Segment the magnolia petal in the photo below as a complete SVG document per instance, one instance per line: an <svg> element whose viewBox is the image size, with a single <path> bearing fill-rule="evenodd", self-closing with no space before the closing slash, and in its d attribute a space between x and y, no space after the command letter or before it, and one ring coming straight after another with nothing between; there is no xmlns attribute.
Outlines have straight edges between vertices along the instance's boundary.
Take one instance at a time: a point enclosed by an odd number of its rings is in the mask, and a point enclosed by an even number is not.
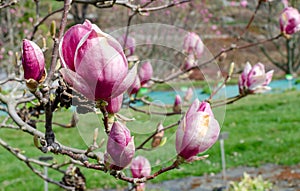
<svg viewBox="0 0 300 191"><path fill-rule="evenodd" d="M198 111L200 105L200 101L197 99L195 99L191 106L189 108L187 112L186 111L186 116L188 119L189 115L190 115Z"/></svg>
<svg viewBox="0 0 300 191"><path fill-rule="evenodd" d="M263 93L267 92L271 90L271 87L267 86L260 86L256 87L254 90L253 89L251 93Z"/></svg>
<svg viewBox="0 0 300 191"><path fill-rule="evenodd" d="M205 112L209 114L209 116L214 117L214 115L211 108L209 103L204 101L202 101L199 107L198 111L200 111Z"/></svg>
<svg viewBox="0 0 300 191"><path fill-rule="evenodd" d="M137 70L138 64L135 64L129 71L127 75L123 81L123 82L120 83L113 87L113 91L111 92L113 92L111 96L112 98L117 96L124 92L128 89L130 88L130 87L134 82L137 75Z"/></svg>
<svg viewBox="0 0 300 191"><path fill-rule="evenodd" d="M96 31L92 30L88 35L84 37L82 41L79 43L75 58L75 66L76 72L82 76L84 76L91 89L95 89L95 100L102 99L107 100L107 99L119 96L122 92L123 93L131 84L122 89L120 84L125 84L124 80L128 71L128 65L127 60L124 60L124 57L113 47L108 44L108 40L103 37L99 37ZM120 90L117 88L121 88Z"/></svg>
<svg viewBox="0 0 300 191"><path fill-rule="evenodd" d="M80 76L71 70L70 69L62 68L61 70L60 68L60 73L61 73L65 81L70 85L76 90L81 93L86 97L89 99L93 99L94 97L94 92L90 90L88 85L84 79Z"/></svg>
<svg viewBox="0 0 300 191"><path fill-rule="evenodd" d="M267 86L271 81L273 76L274 70L272 70L266 73L266 79L264 83L263 82L263 86Z"/></svg>
<svg viewBox="0 0 300 191"><path fill-rule="evenodd" d="M63 67L68 68L74 71L75 71L74 61L74 57L77 47L78 43L81 41L82 37L86 35L86 33L90 32L92 28L91 22L87 20L82 24L78 24L71 27L65 34L60 42L59 47L59 54L61 63Z"/></svg>

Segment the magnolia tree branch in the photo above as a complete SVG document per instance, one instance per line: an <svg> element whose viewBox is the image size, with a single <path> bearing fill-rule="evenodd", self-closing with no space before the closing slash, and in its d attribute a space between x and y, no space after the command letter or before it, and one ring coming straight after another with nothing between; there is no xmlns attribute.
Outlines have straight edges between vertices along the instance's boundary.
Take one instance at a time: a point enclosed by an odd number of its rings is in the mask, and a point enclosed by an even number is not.
<svg viewBox="0 0 300 191"><path fill-rule="evenodd" d="M64 1L64 5L63 12L61 22L58 33L57 38L54 39L54 43L53 47L51 60L50 69L48 73L47 77L45 81L45 84L49 84L54 74L57 63L58 57L58 46L63 36L64 32L67 22L67 16L71 7L72 0L66 0Z"/></svg>
<svg viewBox="0 0 300 191"><path fill-rule="evenodd" d="M10 6L12 6L18 3L20 1L18 0L10 0L10 1L4 4L0 4L0 9L6 8Z"/></svg>
<svg viewBox="0 0 300 191"><path fill-rule="evenodd" d="M199 64L189 68L185 70L181 70L176 72L164 79L160 79L152 78L151 80L156 83L164 83L172 80L179 77L179 76L192 70L195 69L199 68L211 63L221 56L222 54L236 50L240 50L248 48L262 44L272 41L276 40L283 36L284 35L280 34L276 36L269 39L264 40L253 43L248 44L244 45L240 45L232 44L231 47L222 50L212 58L207 61L203 62Z"/></svg>
<svg viewBox="0 0 300 191"><path fill-rule="evenodd" d="M43 166L51 168L59 172L64 173L64 172L58 169L66 164L67 163L63 163L63 165L55 165L45 162L30 158L29 158L21 153L20 150L21 149L14 148L12 147L2 139L0 137L0 145L10 152L11 153L21 161L25 163L34 173L44 180L50 183L52 183L59 186L60 187L69 190L74 190L74 188L72 187L67 186L59 182L49 178L46 176L40 171L33 167L33 166L31 163L41 166Z"/></svg>
<svg viewBox="0 0 300 191"><path fill-rule="evenodd" d="M47 15L42 19L41 20L34 24L33 31L31 35L30 40L33 40L34 36L38 29L40 25L41 25L51 16L64 10L64 8L59 9L52 12Z"/></svg>

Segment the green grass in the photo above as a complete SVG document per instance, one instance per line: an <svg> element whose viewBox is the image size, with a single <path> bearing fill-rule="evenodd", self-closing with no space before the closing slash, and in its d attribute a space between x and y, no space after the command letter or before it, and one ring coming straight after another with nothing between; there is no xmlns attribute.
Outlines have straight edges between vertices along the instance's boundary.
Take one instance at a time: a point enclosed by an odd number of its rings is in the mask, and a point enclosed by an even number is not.
<svg viewBox="0 0 300 191"><path fill-rule="evenodd" d="M266 163L271 163L287 165L298 164L300 159L296 157L300 155L298 144L300 141L300 100L299 102L300 92L295 91L291 91L280 94L274 94L249 96L242 100L227 107L226 115L221 132L229 132L229 137L225 142L225 147L227 167L230 168L241 165L254 166L259 166ZM0 166L1 170L0 183L0 190L42 190L43 185L43 181L31 172L26 165L17 159L2 147L0 147ZM180 169L172 171L161 175L151 182L154 182L194 175L201 175L205 173L218 172L221 170L220 148L219 141L210 150L205 153L211 155L207 160L195 162L191 164L183 164ZM86 140L91 139L91 133L95 127L103 128L100 124L101 118L93 115L82 117L83 122L79 124L79 129L63 129L58 127L54 127L57 138L64 144L73 146L84 149L85 144L81 137ZM36 158L44 154L35 148L31 136L14 130L0 129L0 137L15 147L21 148L25 155ZM135 115L133 111L125 110L122 112L128 116L133 116L140 121L127 124L135 135L135 143L138 145L150 130L156 123L164 119L158 116ZM160 152L150 152L147 156L156 170L171 163L174 158L174 135L175 129L166 133L168 140L165 146L160 148ZM87 179L87 185L89 189L96 188L102 188L126 186L126 183L114 179L107 174L93 170L82 169ZM55 114L55 121L67 123L71 116L71 112L61 111ZM50 177L56 180L61 180L61 175L49 170ZM46 154L55 156L57 161L63 161L68 159L65 156ZM165 119L164 125L174 122L177 116ZM49 190L60 190L55 186L49 185ZM169 160L165 163L157 161ZM140 151L136 154L145 154ZM105 135L100 132L100 137ZM38 129L43 129L39 125ZM154 165L156 161L159 165Z"/></svg>

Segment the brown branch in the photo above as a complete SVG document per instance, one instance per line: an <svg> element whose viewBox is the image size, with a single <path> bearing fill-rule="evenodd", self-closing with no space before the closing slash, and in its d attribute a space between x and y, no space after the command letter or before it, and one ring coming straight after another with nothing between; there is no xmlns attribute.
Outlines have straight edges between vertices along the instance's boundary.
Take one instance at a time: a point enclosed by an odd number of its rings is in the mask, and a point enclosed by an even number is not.
<svg viewBox="0 0 300 191"><path fill-rule="evenodd" d="M0 145L10 152L11 153L21 161L25 163L33 172L46 181L50 183L52 183L61 187L62 188L69 190L73 190L73 187L69 187L60 183L61 182L55 181L47 177L41 172L34 168L31 164L32 163L42 166L44 166L52 168L55 166L46 162L40 161L35 159L29 158L21 153L19 149L11 147L11 146L7 144L4 140L0 138ZM62 171L57 170L60 172Z"/></svg>
<svg viewBox="0 0 300 191"><path fill-rule="evenodd" d="M17 78L13 77L10 77L2 81L0 81L0 85L2 85L10 81L23 82L25 81L22 79Z"/></svg>
<svg viewBox="0 0 300 191"><path fill-rule="evenodd" d="M8 3L0 5L0 9L6 8L10 6L12 6L18 3L20 1L18 0L12 0L8 2Z"/></svg>
<svg viewBox="0 0 300 191"><path fill-rule="evenodd" d="M164 83L168 81L172 80L183 74L188 72L199 67L201 67L211 63L221 56L224 53L230 52L234 50L239 50L249 48L255 46L275 40L280 39L278 38L282 37L282 34L280 34L276 36L269 39L264 40L257 42L239 46L234 44L232 44L229 48L221 50L219 53L209 60L194 66L189 68L189 69L177 71L177 72L171 75L164 79L158 79L152 78L151 80L156 83Z"/></svg>
<svg viewBox="0 0 300 191"><path fill-rule="evenodd" d="M34 25L33 31L31 35L30 40L33 40L34 36L38 29L41 24L42 24L51 16L64 10L64 8L62 8L57 10L56 10L50 13L44 17L44 18Z"/></svg>
<svg viewBox="0 0 300 191"><path fill-rule="evenodd" d="M50 69L48 73L47 77L45 81L45 84L48 85L52 79L52 78L54 74L57 62L58 56L58 46L63 36L67 21L67 16L69 11L71 7L71 4L72 0L65 0L64 3L64 8L63 12L60 26L57 38L54 39L54 43L53 47L51 60Z"/></svg>
<svg viewBox="0 0 300 191"><path fill-rule="evenodd" d="M162 112L148 111L137 108L131 105L129 105L129 108L133 109L132 110L146 114L150 115L148 114L160 115L169 116L182 114L184 112Z"/></svg>
<svg viewBox="0 0 300 191"><path fill-rule="evenodd" d="M135 150L143 149L144 145L152 139L156 134L169 129L173 127L178 125L180 123L180 119L178 122L171 124L168 126L160 130L156 129L156 131L151 135L142 143L138 146L137 146Z"/></svg>

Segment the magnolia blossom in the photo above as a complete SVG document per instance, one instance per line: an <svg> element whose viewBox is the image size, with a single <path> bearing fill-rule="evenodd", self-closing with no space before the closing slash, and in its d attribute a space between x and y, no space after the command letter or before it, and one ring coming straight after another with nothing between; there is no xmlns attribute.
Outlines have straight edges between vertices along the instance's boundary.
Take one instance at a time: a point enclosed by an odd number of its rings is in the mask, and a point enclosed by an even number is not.
<svg viewBox="0 0 300 191"><path fill-rule="evenodd" d="M153 69L151 63L148 61L147 61L143 63L139 71L139 76L141 84L142 85L146 84L151 78L153 74Z"/></svg>
<svg viewBox="0 0 300 191"><path fill-rule="evenodd" d="M244 8L247 7L248 3L248 1L246 0L241 0L240 2L240 6Z"/></svg>
<svg viewBox="0 0 300 191"><path fill-rule="evenodd" d="M132 174L132 177L135 178L141 178L149 176L151 173L151 167L150 163L147 158L146 158L142 156L136 156L132 161L130 169ZM139 183L141 184L137 184L136 191L144 191L145 189L145 183Z"/></svg>
<svg viewBox="0 0 300 191"><path fill-rule="evenodd" d="M202 55L204 51L204 45L201 39L196 33L190 32L185 36L184 40L183 49L187 54L194 54L197 59L199 59Z"/></svg>
<svg viewBox="0 0 300 191"><path fill-rule="evenodd" d="M299 31L300 29L300 15L298 10L292 7L286 7L281 14L279 20L281 32L284 34L290 35L295 33Z"/></svg>
<svg viewBox="0 0 300 191"><path fill-rule="evenodd" d="M108 166L110 169L119 170L120 170L127 166L131 161L133 157L135 152L134 139L135 138L131 137L129 129L123 124L119 122L114 122L110 131L108 140L107 145L107 152L105 155L105 162Z"/></svg>
<svg viewBox="0 0 300 191"><path fill-rule="evenodd" d="M32 41L25 39L23 40L22 53L22 63L24 71L24 78L27 80L32 79L36 81L37 82L39 82L45 74L45 61L44 56L42 51L38 45Z"/></svg>
<svg viewBox="0 0 300 191"><path fill-rule="evenodd" d="M256 93L262 93L271 89L271 88L267 86L271 81L272 79L273 74L273 70L270 71L266 73L265 72L264 64L258 63L252 67L249 62L247 63L241 75L240 74L238 85L239 83L239 93L243 95L249 93L251 94Z"/></svg>
<svg viewBox="0 0 300 191"><path fill-rule="evenodd" d="M181 95L176 95L174 102L173 109L174 112L179 112L177 113L181 112L181 108L182 100L180 96Z"/></svg>
<svg viewBox="0 0 300 191"><path fill-rule="evenodd" d="M210 106L208 102L200 102L197 98L192 104L186 113L179 125L176 134L176 149L179 156L188 161L192 161L197 159L196 155L209 149L217 140L219 135L220 129L219 123L217 121L214 117L213 113Z"/></svg>
<svg viewBox="0 0 300 191"><path fill-rule="evenodd" d="M111 114L119 112L121 108L123 100L123 94L122 94L117 97L111 99L107 101L108 103L109 104L105 107L108 113L112 113Z"/></svg>
<svg viewBox="0 0 300 191"><path fill-rule="evenodd" d="M63 67L60 71L63 76L64 80L89 99L92 100L108 100L118 96L125 92L134 81L136 73L136 66L134 67L128 73L128 65L126 57L120 44L114 38L100 30L97 26L86 20L83 24L79 24L72 27L66 32L59 46L60 59Z"/></svg>

